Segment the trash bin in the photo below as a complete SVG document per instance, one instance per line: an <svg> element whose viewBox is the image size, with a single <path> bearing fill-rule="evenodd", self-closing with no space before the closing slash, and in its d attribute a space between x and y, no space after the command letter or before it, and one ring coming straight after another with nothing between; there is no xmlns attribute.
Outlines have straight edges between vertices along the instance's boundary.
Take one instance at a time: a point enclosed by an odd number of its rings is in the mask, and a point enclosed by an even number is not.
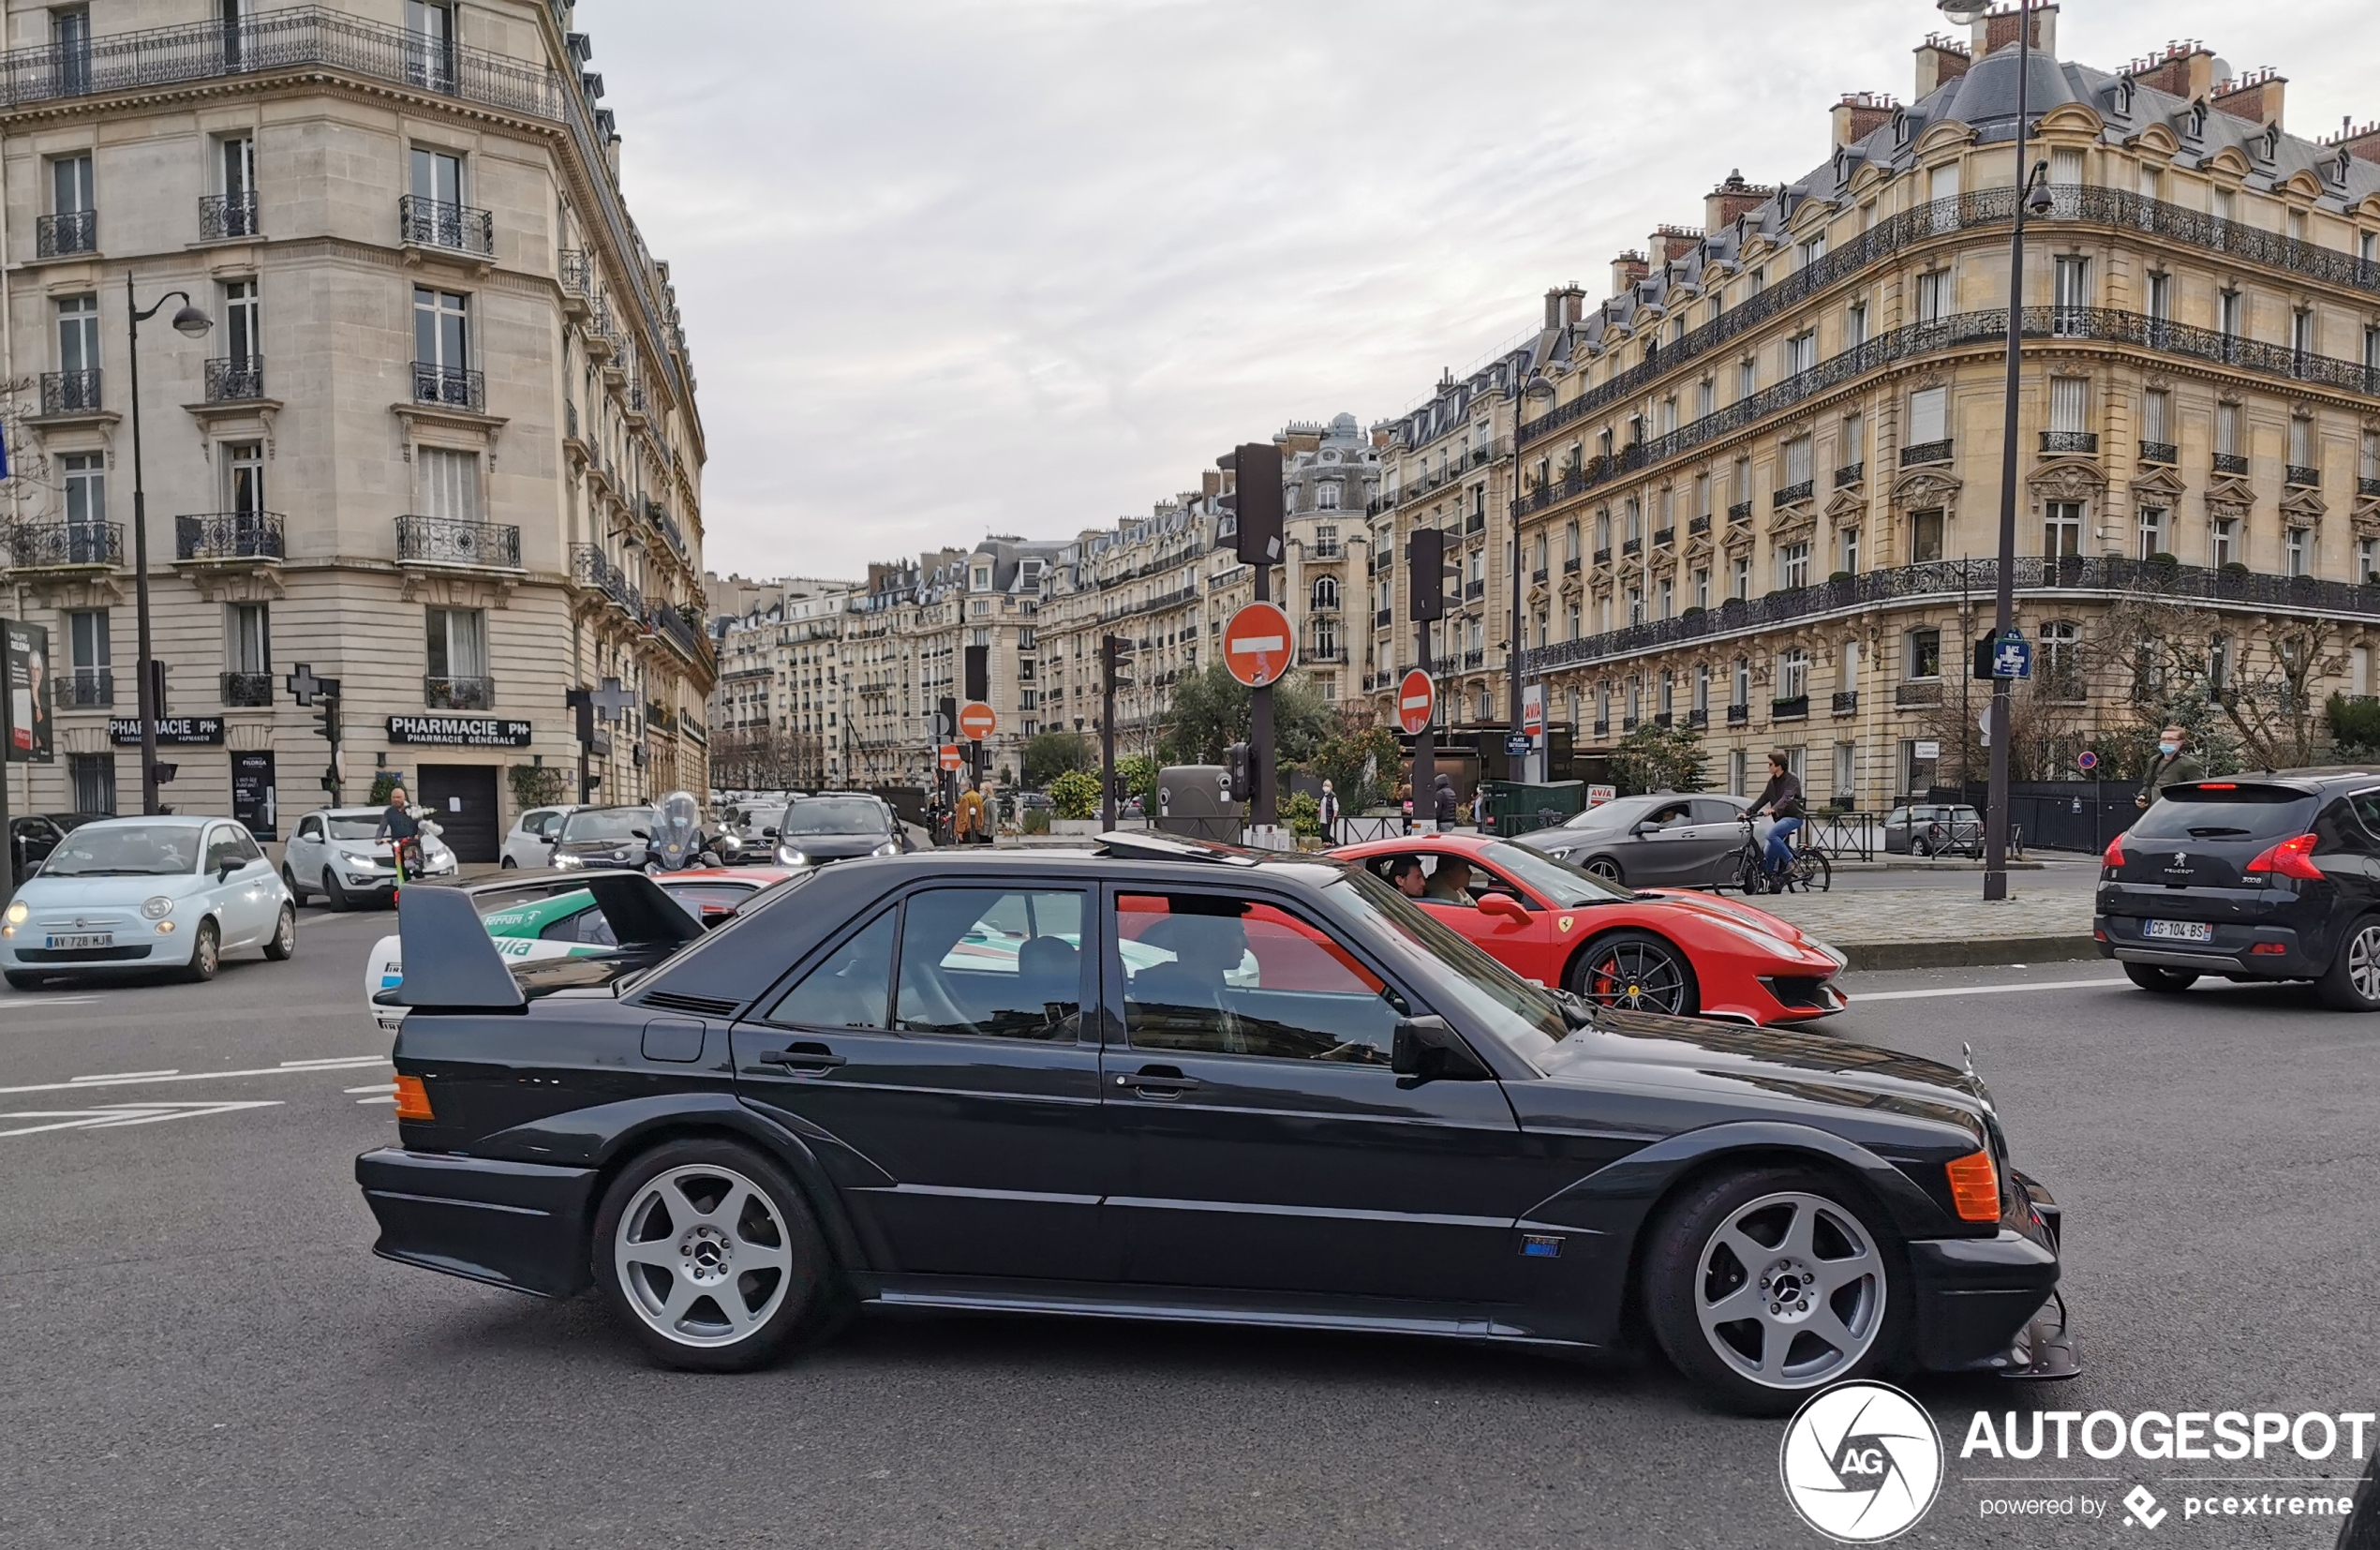
<svg viewBox="0 0 2380 1550"><path fill-rule="evenodd" d="M1554 826L1584 810L1585 803L1585 782L1578 781L1535 783L1491 780L1488 783L1488 832L1505 840L1539 828Z"/></svg>

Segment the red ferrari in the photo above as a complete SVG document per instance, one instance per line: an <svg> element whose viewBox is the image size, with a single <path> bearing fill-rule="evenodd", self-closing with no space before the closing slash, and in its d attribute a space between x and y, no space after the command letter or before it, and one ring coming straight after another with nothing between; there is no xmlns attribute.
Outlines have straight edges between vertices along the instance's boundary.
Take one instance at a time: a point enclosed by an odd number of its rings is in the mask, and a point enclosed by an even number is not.
<svg viewBox="0 0 2380 1550"><path fill-rule="evenodd" d="M1634 891L1619 887L1541 853L1477 834L1416 835L1344 847L1333 857L1364 866L1512 971L1543 985L1565 988L1600 1005L1681 1015L1723 1018L1763 1024L1802 1021L1833 1014L1849 1004L1833 980L1846 960L1837 950L1757 907L1692 891Z"/></svg>

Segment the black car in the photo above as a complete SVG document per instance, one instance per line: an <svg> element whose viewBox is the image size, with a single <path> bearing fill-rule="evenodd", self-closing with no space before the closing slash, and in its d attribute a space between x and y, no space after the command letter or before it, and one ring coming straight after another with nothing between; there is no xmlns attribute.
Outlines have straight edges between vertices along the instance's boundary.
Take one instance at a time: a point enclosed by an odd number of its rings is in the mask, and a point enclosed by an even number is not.
<svg viewBox="0 0 2380 1550"><path fill-rule="evenodd" d="M2094 932L2102 954L2121 961L2134 984L2156 991L2180 991L2209 974L2235 980L2313 980L2325 1004L2346 1010L2380 1011L2380 773L2249 774L2171 786L2105 853Z"/></svg>
<svg viewBox="0 0 2380 1550"><path fill-rule="evenodd" d="M837 792L796 798L788 804L776 827L774 859L780 866L803 867L869 856L899 854L908 848L897 818L888 803L871 794Z"/></svg>
<svg viewBox="0 0 2380 1550"><path fill-rule="evenodd" d="M1887 1367L2065 1378L2076 1370L2060 1301L2059 1211L2014 1167L1990 1099L1971 1072L1830 1038L1596 1009L1513 976L1361 869L1212 851L1145 837L1093 852L889 856L822 869L643 974L543 992L505 973L468 902L447 889L405 892L406 1021L394 1048L400 1140L356 1162L384 1258L552 1297L595 1289L654 1358L679 1368L743 1370L830 1330L859 1304L1402 1333L1571 1349L1614 1347L1643 1332L1724 1403L1776 1413L1822 1384Z"/></svg>
<svg viewBox="0 0 2380 1550"><path fill-rule="evenodd" d="M10 822L13 855L13 882L19 885L35 872L68 833L83 824L107 814L73 812L21 815Z"/></svg>

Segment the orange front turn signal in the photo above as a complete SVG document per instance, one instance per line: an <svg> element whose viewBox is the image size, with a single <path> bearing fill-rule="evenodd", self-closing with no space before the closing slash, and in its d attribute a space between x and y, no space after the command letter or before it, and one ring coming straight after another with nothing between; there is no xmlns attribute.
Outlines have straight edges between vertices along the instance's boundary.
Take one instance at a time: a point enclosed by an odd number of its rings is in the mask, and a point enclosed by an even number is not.
<svg viewBox="0 0 2380 1550"><path fill-rule="evenodd" d="M1987 1151L1979 1151L1946 1163L1945 1170L1956 1212L1961 1220L1971 1222L1994 1222L2001 1216L1999 1185L1994 1161Z"/></svg>
<svg viewBox="0 0 2380 1550"><path fill-rule="evenodd" d="M400 1075L395 1080L395 1113L399 1121L434 1122L435 1117L423 1080L417 1076Z"/></svg>

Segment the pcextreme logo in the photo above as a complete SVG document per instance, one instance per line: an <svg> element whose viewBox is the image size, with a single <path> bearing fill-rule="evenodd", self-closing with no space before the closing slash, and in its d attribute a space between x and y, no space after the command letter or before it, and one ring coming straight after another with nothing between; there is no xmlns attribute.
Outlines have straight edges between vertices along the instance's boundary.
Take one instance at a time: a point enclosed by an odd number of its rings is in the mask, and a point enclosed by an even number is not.
<svg viewBox="0 0 2380 1550"><path fill-rule="evenodd" d="M1780 1448L1780 1477L1788 1500L1812 1529L1841 1543L1873 1543L1895 1538L1919 1522L1934 1502L1944 1473L1941 1434L1924 1408L1906 1394L1886 1384L1849 1382L1823 1391L1806 1403L1788 1424Z"/></svg>

